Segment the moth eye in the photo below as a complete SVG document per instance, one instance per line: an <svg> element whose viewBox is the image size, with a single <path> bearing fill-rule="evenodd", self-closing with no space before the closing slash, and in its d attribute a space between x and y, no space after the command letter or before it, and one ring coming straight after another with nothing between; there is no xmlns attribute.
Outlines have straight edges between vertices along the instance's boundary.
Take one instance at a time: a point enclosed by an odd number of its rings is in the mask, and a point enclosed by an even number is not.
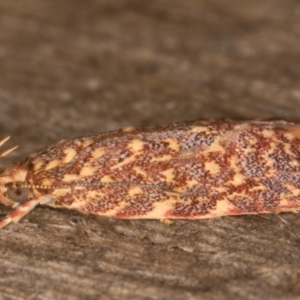
<svg viewBox="0 0 300 300"><path fill-rule="evenodd" d="M16 202L22 203L26 201L28 198L28 189L24 188L8 188L7 191L7 196L12 200Z"/></svg>

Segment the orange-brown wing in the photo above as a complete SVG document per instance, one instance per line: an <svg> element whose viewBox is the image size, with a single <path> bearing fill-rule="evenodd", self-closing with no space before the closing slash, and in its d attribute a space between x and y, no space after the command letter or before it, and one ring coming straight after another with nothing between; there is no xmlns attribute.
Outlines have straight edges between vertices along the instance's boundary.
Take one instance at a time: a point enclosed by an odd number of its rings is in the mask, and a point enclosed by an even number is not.
<svg viewBox="0 0 300 300"><path fill-rule="evenodd" d="M119 131L104 135L81 138L59 143L29 158L27 163L29 167L28 180L33 185L45 186L41 191L37 189L36 193L49 193L56 199L56 204L85 212L121 218L203 218L234 214L247 214L295 210L299 208L299 150L298 125L284 122L200 122L141 130Z"/></svg>

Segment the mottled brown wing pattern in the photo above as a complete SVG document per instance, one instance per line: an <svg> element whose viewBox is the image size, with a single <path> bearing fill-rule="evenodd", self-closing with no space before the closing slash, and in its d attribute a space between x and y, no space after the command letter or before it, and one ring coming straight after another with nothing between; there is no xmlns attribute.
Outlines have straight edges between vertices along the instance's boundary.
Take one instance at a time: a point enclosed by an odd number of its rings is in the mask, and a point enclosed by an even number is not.
<svg viewBox="0 0 300 300"><path fill-rule="evenodd" d="M129 128L109 133L63 141L29 156L24 163L8 166L0 179L2 186L0 201L6 204L14 200L7 198L7 189L25 188L29 189L29 200L17 205L17 208L0 227L17 220L39 203L78 210L87 213L118 218L147 218L156 219L167 218L174 219L178 218L187 219L215 217L225 215L251 214L299 210L300 134L299 125L282 121L264 122L252 121L246 122L224 121L199 121L160 127L154 127L137 129Z"/></svg>

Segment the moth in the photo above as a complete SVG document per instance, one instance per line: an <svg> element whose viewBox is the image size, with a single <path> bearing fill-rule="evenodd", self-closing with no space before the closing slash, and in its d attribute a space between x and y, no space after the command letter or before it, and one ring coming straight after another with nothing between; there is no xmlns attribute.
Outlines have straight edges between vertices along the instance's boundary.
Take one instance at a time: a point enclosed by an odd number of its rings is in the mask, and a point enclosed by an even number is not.
<svg viewBox="0 0 300 300"><path fill-rule="evenodd" d="M248 121L214 120L188 122L166 126L142 128L126 128L116 131L62 141L31 154L23 162L12 164L3 169L0 175L0 203L14 207L12 211L0 223L0 228L12 222L17 222L30 211L39 204L76 210L85 213L123 219L195 219L234 215L269 213L300 210L300 124L282 121ZM14 148L2 153L2 157L11 152ZM0 146L5 143L7 139L3 139Z"/></svg>

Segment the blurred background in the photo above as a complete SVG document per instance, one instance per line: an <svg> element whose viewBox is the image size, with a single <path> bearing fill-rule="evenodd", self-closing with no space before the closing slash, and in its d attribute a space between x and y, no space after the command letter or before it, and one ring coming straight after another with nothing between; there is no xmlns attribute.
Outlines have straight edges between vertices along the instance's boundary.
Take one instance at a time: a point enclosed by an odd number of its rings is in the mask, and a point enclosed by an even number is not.
<svg viewBox="0 0 300 300"><path fill-rule="evenodd" d="M13 142L22 145L21 150L29 153L32 149L61 138L112 130L129 125L146 126L193 119L220 118L270 118L299 119L297 108L300 102L300 7L298 1L201 0L176 1L102 0L73 1L18 0L14 1L0 1L0 23L0 128L1 136L13 135Z"/></svg>
<svg viewBox="0 0 300 300"><path fill-rule="evenodd" d="M0 5L0 138L12 136L7 146L20 145L19 149L1 161L1 166L10 161L20 160L33 151L64 138L97 133L131 125L136 126L158 125L186 120L216 118L253 119L273 118L291 120L300 120L298 109L300 102L300 2L295 0L227 0L155 0L151 1L131 0L26 0L2 0ZM154 270L150 278L161 287L154 285L147 299L169 299L181 295L161 286L181 286L187 293L184 299L197 299L202 292L209 291L214 299L232 299L236 292L220 282L228 282L227 273L234 274L241 266L231 272L215 273L198 294L199 285L197 272L191 276L187 284L180 280L173 283L157 280ZM286 271L280 263L283 257L288 257L286 263L297 264L299 260L288 261L291 257L291 249L278 253L278 264L282 267L274 280L264 285L268 287L260 296L273 294L288 300L287 290L295 296L300 290L298 281L286 281ZM250 286L245 287L241 278L251 278L257 286L262 278L248 271L248 264L235 282L244 287L238 294L245 298L258 299ZM31 255L21 252L33 242L24 239L22 250L11 243L11 236L7 235L2 242L4 248L25 260ZM35 241L39 256L52 242L51 238L40 236L37 229L28 227L32 237L45 238L45 248ZM139 291L137 299L143 298L142 289L139 285L129 286L129 294L114 294L115 297L130 295L134 299L132 291ZM15 291L7 294L9 299L21 299L32 292L28 286L17 298L12 297ZM274 238L257 253L257 259L268 249L274 246ZM91 294L81 292L80 297L96 297L97 293L90 284ZM203 235L210 236L213 225L203 227ZM57 234L54 239L60 239L60 234L51 227L48 234ZM259 227L255 235L255 243L261 240ZM268 273L272 266L267 264L260 274ZM170 254L170 260L181 260L176 253ZM147 270L154 260L140 267ZM291 278L299 278L297 267ZM24 235L29 236L21 225L17 224ZM242 222L239 226L247 231L248 226ZM234 262L240 254L236 253L231 265L234 269ZM20 262L20 269L16 268L16 274L25 268ZM225 232L218 242L224 244ZM63 222L66 214L59 217L58 222ZM204 251L219 252L214 247ZM46 214L45 209L40 208L40 215ZM269 255L266 261L271 262L273 253ZM210 259L203 254L203 263ZM271 225L269 229L271 236L274 229ZM49 259L48 254L44 254L45 260ZM170 276L175 272L170 267ZM233 251L239 247L228 247ZM101 279L95 275L93 281ZM111 235L112 240L119 237ZM282 243L286 242L284 233Z"/></svg>

